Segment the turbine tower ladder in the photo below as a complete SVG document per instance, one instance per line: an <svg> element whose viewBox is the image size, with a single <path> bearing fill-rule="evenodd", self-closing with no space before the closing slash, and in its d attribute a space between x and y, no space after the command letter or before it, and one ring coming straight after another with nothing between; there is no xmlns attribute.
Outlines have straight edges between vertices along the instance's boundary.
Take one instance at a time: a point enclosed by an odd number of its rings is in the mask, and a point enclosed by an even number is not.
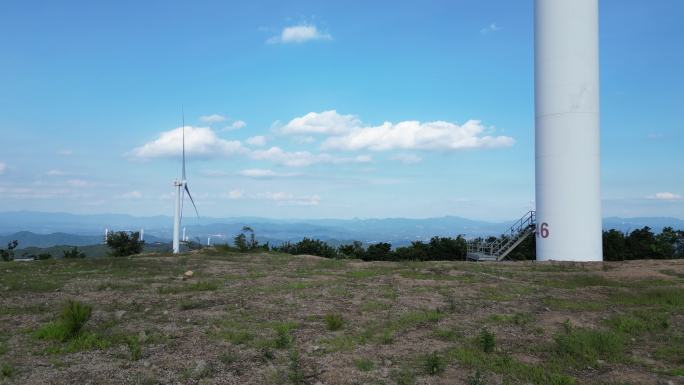
<svg viewBox="0 0 684 385"><path fill-rule="evenodd" d="M536 220L535 211L529 211L513 225L505 236L492 242L487 242L484 240L468 241L468 248L467 259L474 261L502 261L521 243L529 236L535 233L536 225Z"/></svg>

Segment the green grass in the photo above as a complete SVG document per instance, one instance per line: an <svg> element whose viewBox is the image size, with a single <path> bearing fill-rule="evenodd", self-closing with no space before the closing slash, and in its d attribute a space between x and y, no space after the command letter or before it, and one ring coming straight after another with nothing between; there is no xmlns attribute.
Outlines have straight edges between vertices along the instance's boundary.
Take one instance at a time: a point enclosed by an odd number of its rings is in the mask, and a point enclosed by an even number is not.
<svg viewBox="0 0 684 385"><path fill-rule="evenodd" d="M283 349L292 347L294 340L291 331L297 328L298 324L293 322L287 322L283 323L278 323L271 326L276 333L276 337L273 341L273 346L278 349Z"/></svg>
<svg viewBox="0 0 684 385"><path fill-rule="evenodd" d="M357 347L359 343L358 339L353 336L346 335L340 334L342 335L337 335L331 338L325 339L321 341L327 346L326 351L331 352L339 352L343 351L346 352L353 351Z"/></svg>
<svg viewBox="0 0 684 385"><path fill-rule="evenodd" d="M373 370L375 366L374 362L372 360L364 358L357 358L359 359L354 359L354 365L358 370L366 372Z"/></svg>
<svg viewBox="0 0 684 385"><path fill-rule="evenodd" d="M2 365L0 365L0 374L1 378L8 378L12 377L14 373L14 369L10 364L6 363L2 363Z"/></svg>
<svg viewBox="0 0 684 385"><path fill-rule="evenodd" d="M628 305L649 306L658 306L672 311L676 311L680 312L684 311L684 288L678 287L658 287L654 288L625 292L614 293L611 299L612 303Z"/></svg>
<svg viewBox="0 0 684 385"><path fill-rule="evenodd" d="M217 290L220 286L218 282L210 281L201 281L191 284L187 284L179 286L172 286L160 287L157 291L161 294L175 294L183 292L192 292L213 291Z"/></svg>
<svg viewBox="0 0 684 385"><path fill-rule="evenodd" d="M465 335L461 330L451 327L453 328L438 328L433 331L433 335L437 338L444 341L457 341L463 339Z"/></svg>
<svg viewBox="0 0 684 385"><path fill-rule="evenodd" d="M396 385L414 385L416 381L416 375L413 369L409 367L405 366L398 369L393 370L391 374L391 378L395 381Z"/></svg>
<svg viewBox="0 0 684 385"><path fill-rule="evenodd" d="M555 279L549 279L541 282L542 285L556 288L567 289L578 289L588 287L602 286L611 287L620 286L619 282L610 280L598 275L585 273L587 274L581 274L557 276Z"/></svg>
<svg viewBox="0 0 684 385"><path fill-rule="evenodd" d="M344 325L344 321L341 315L337 313L329 313L324 316L324 320L326 325L326 329L330 331L336 331L342 329Z"/></svg>
<svg viewBox="0 0 684 385"><path fill-rule="evenodd" d="M669 318L668 313L652 311L635 311L631 314L615 315L606 321L607 325L615 332L624 333L630 336L636 336L645 332L653 332L665 330L669 327Z"/></svg>
<svg viewBox="0 0 684 385"><path fill-rule="evenodd" d="M581 301L578 301L574 299L565 299L549 297L543 299L543 303L551 309L554 310L581 311L599 311L604 309L608 306L605 302L593 301L585 299Z"/></svg>
<svg viewBox="0 0 684 385"><path fill-rule="evenodd" d="M668 346L663 346L657 349L654 354L654 357L660 360L674 364L684 366L684 336L680 336L669 339ZM684 371L684 367L678 368L683 371L682 375L684 375Z"/></svg>
<svg viewBox="0 0 684 385"><path fill-rule="evenodd" d="M420 358L420 364L422 368L424 373L428 375L436 375L442 373L446 368L447 364L445 359L439 352L435 351L426 355L425 355Z"/></svg>
<svg viewBox="0 0 684 385"><path fill-rule="evenodd" d="M486 353L492 353L496 346L496 339L495 334L491 332L486 329L482 329L479 334L478 338L478 342L481 349Z"/></svg>
<svg viewBox="0 0 684 385"><path fill-rule="evenodd" d="M618 362L622 360L624 356L624 338L615 332L583 328L575 328L566 324L565 329L555 335L552 351L561 362L577 367L596 366L599 359L604 361L613 362Z"/></svg>
<svg viewBox="0 0 684 385"><path fill-rule="evenodd" d="M35 336L40 339L53 340L64 342L77 336L85 324L90 318L92 310L92 306L76 301L68 300L63 306L58 319L41 327L35 332Z"/></svg>
<svg viewBox="0 0 684 385"><path fill-rule="evenodd" d="M436 310L419 310L421 311L416 311L405 313L399 316L399 318L393 322L391 327L396 330L402 330L414 327L420 325L428 323L437 322L446 316L443 312Z"/></svg>
<svg viewBox="0 0 684 385"><path fill-rule="evenodd" d="M390 309L393 306L390 304L385 302L372 300L364 302L360 305L360 309L365 312L371 312L382 311Z"/></svg>
<svg viewBox="0 0 684 385"><path fill-rule="evenodd" d="M534 321L534 315L530 313L515 313L513 314L508 314L504 315L496 314L489 316L489 320L495 323L506 324L511 324L519 326L525 326L529 324Z"/></svg>
<svg viewBox="0 0 684 385"><path fill-rule="evenodd" d="M541 365L532 365L518 361L506 354L499 353L487 354L480 349L473 346L464 346L451 349L446 353L448 358L456 361L463 366L484 372L493 372L500 375L503 383L514 383L540 385L572 385L576 384L574 379L564 374L558 367Z"/></svg>

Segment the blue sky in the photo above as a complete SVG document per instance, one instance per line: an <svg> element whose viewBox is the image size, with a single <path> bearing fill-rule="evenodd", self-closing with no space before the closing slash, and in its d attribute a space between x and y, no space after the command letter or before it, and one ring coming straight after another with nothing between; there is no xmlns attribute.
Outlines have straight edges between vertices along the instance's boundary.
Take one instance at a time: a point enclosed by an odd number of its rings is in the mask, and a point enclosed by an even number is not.
<svg viewBox="0 0 684 385"><path fill-rule="evenodd" d="M533 1L276 1L38 2L9 0L0 14L0 127L3 147L0 153L0 209L89 213L172 214L172 180L180 174L178 133L183 105L187 127L189 184L202 216L332 217L422 217L452 215L491 220L511 220L534 206ZM601 1L602 196L604 216L684 216L684 117L684 26L681 22L684 6L680 0L639 1Z"/></svg>

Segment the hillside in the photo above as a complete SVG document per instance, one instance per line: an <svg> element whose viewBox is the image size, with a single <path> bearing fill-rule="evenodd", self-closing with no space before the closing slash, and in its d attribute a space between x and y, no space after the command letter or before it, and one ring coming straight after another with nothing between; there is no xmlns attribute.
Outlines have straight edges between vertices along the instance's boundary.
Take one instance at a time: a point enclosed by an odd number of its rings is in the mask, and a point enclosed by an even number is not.
<svg viewBox="0 0 684 385"><path fill-rule="evenodd" d="M15 384L418 384L675 384L684 381L684 261L642 261L614 263L487 263L443 262L419 263L365 263L354 260L328 260L315 257L274 254L228 254L207 250L182 256L150 255L116 259L56 260L0 264L0 323L0 383ZM55 320L67 298L92 305L93 312L82 331L62 341L55 339ZM187 270L195 272L191 279L180 279Z"/></svg>

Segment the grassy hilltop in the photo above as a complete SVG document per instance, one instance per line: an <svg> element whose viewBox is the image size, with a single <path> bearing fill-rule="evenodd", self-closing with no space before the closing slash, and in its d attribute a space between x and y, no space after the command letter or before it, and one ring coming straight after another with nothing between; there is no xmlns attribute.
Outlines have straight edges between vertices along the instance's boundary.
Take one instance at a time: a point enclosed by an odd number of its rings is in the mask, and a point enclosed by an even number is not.
<svg viewBox="0 0 684 385"><path fill-rule="evenodd" d="M684 261L642 261L583 264L564 263L364 262L272 253L244 254L207 250L178 257L152 254L127 258L113 258L0 263L0 384L525 384L684 384ZM187 269L195 272L191 278L181 279Z"/></svg>

